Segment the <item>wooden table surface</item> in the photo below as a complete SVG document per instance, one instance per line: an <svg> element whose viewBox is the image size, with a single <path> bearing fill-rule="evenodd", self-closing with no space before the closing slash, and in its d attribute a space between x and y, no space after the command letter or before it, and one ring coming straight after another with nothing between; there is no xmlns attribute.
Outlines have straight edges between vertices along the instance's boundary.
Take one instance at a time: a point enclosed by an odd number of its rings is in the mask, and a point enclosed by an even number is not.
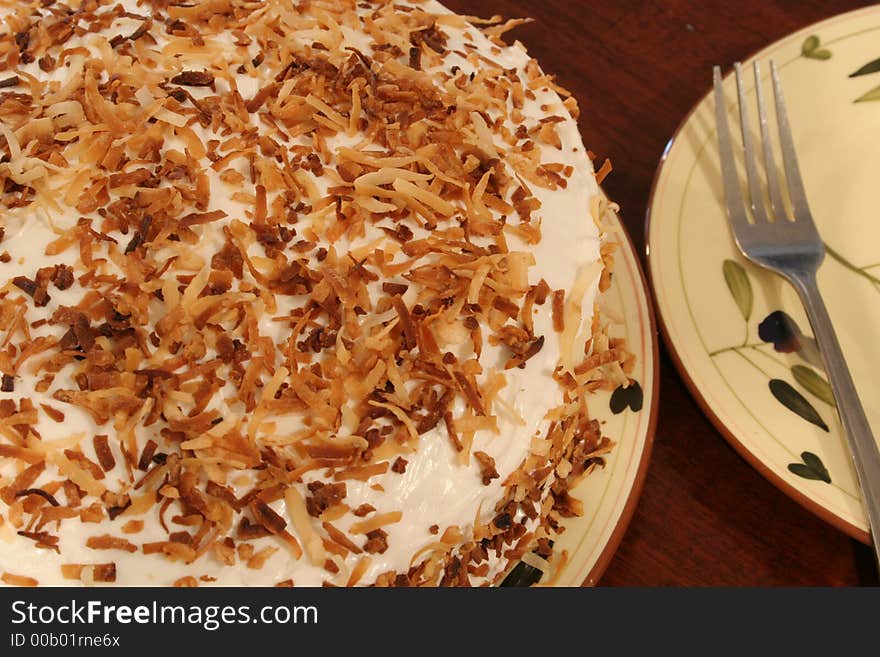
<svg viewBox="0 0 880 657"><path fill-rule="evenodd" d="M640 253L644 255L646 210L653 178L663 148L692 106L709 91L713 64L727 67L778 39L817 20L874 3L851 0L622 0L445 0L457 12L483 16L530 17L536 20L507 34L523 42L546 71L555 74L560 84L573 92L581 105L581 129L586 145L602 159L610 157L615 170L602 186L621 207L622 218ZM872 550L822 521L780 492L742 459L711 424L692 397L663 345L661 349L659 420L647 478L632 522L599 585L612 586L859 586L879 584Z"/></svg>

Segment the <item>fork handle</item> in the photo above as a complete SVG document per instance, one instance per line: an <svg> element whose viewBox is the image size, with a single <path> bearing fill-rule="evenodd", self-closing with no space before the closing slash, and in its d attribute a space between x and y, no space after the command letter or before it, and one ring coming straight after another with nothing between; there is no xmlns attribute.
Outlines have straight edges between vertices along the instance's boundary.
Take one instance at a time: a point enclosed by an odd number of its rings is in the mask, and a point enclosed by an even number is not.
<svg viewBox="0 0 880 657"><path fill-rule="evenodd" d="M805 308L822 356L841 422L848 442L862 492L864 507L867 515L877 557L880 562L880 548L877 543L880 536L880 453L858 395L818 286L815 272L797 274L792 280Z"/></svg>

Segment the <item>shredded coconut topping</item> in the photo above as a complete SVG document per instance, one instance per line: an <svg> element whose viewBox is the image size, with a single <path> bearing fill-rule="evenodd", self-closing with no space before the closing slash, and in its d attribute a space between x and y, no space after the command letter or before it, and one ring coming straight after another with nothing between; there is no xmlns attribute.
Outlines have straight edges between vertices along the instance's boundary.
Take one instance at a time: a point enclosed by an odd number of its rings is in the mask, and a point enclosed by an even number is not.
<svg viewBox="0 0 880 657"><path fill-rule="evenodd" d="M532 190L566 188L572 169L545 156L562 147L554 114L530 124L524 111L540 88L562 93L569 114L577 104L534 64L506 70L474 39L480 30L501 48L500 35L520 22L468 19L420 3L210 0L180 4L151 0L128 4L73 1L2 3L5 21L0 43L0 176L4 213L35 212L55 233L40 267L27 263L0 291L0 461L15 464L13 476L0 477L0 522L41 549L59 552L58 527L78 522L96 563L62 565L64 579L115 582L120 549L185 562L197 576L203 559L256 570L282 553L325 570L327 584L458 585L494 581L503 569L489 569L490 554L511 563L559 531L560 519L582 512L569 492L612 448L587 410L587 392L625 383L633 361L622 342L607 337L598 318L582 320L581 300L589 286L608 288L612 246L603 247L603 261L585 264L570 291L553 290L537 275L528 245L541 242L541 204ZM392 502L380 509L350 498L349 484L381 490L386 477L414 476L406 461L430 432L440 432L481 485L500 478L493 457L471 449L476 432L499 432L499 418L517 414L505 401L506 371L524 366L552 341L562 352L556 374L560 400L524 462L504 479L489 522L469 518L416 546L410 568L363 579L405 515ZM96 432L59 438L68 414L77 409L92 418ZM536 335L532 314L546 303L559 335ZM51 402L38 405L15 393L14 382L26 378ZM165 538L157 542L140 536L145 522L161 524ZM44 417L57 424L50 441L40 431ZM3 573L5 583L31 584L25 575ZM591 208L597 222L608 209L604 205ZM460 49L448 36L464 35ZM194 576L175 584L199 585Z"/></svg>

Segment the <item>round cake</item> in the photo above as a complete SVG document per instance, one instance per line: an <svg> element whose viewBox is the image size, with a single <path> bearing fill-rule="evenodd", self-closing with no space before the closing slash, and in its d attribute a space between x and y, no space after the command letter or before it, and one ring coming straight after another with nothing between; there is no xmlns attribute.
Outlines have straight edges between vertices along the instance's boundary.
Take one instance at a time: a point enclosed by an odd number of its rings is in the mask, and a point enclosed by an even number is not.
<svg viewBox="0 0 880 657"><path fill-rule="evenodd" d="M138 0L5 3L0 49L0 178L3 183L0 254L0 574L7 585L494 585L521 559L552 577L566 559L552 548L566 518L581 515L585 503L571 492L614 445L588 407L594 391L627 385L634 359L612 332L600 299L610 283L614 239L604 227L609 205L577 129L577 103L516 44L506 45L500 36L521 21L480 20L451 13L436 2L245 0Z"/></svg>

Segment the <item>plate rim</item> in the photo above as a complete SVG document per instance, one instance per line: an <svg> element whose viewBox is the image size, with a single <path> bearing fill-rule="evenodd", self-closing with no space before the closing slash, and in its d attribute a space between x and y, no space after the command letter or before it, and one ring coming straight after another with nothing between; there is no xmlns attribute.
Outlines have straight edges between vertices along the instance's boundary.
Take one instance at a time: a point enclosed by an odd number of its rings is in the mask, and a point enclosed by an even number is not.
<svg viewBox="0 0 880 657"><path fill-rule="evenodd" d="M647 272L663 343L666 347L675 368L701 410L721 435L747 463L775 487L801 506L833 527L864 544L871 544L871 539L867 531L843 518L810 497L776 473L750 450L720 419L694 381L683 361L667 327L667 319L657 291L651 245L651 230L657 192L671 151L698 110L706 103L713 93L710 85L708 92L699 97L679 123L666 143L655 170L647 202L644 223L645 253L647 261ZM747 62L753 60L757 55L796 36L830 21L866 14L880 13L880 5L871 5L836 14L805 25L747 54L740 61ZM731 77L729 72L725 79Z"/></svg>
<svg viewBox="0 0 880 657"><path fill-rule="evenodd" d="M599 585L606 571L617 552L630 525L641 498L652 458L659 415L660 399L659 330L652 292L643 262L630 234L619 214L615 213L614 220L618 223L622 237L621 248L626 249L635 269L635 281L644 296L644 301L639 298L639 303L644 303L647 321L642 329L647 331L648 345L652 354L650 361L652 375L650 405L647 409L648 419L645 430L645 438L632 484L629 489L627 499L616 521L609 537L581 585L585 587L593 587Z"/></svg>

